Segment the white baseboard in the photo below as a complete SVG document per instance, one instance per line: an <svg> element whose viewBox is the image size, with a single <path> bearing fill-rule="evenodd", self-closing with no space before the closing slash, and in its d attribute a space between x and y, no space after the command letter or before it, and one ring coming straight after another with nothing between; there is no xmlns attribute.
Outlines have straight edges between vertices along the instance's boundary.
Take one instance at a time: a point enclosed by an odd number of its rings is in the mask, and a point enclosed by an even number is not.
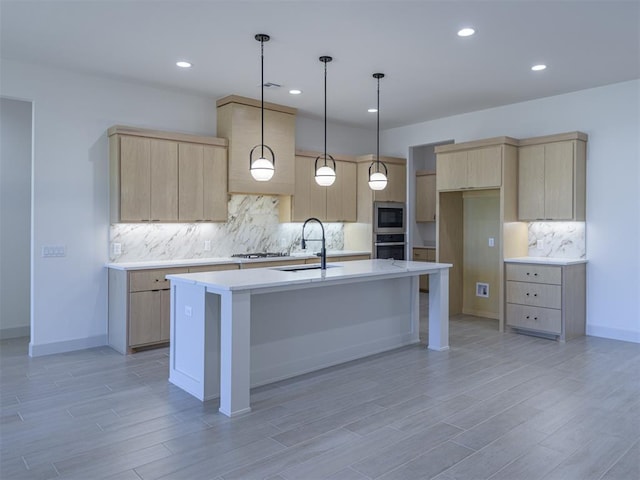
<svg viewBox="0 0 640 480"><path fill-rule="evenodd" d="M6 328L0 329L0 339L7 339L23 337L30 337L30 326L24 326L22 327L16 327Z"/></svg>
<svg viewBox="0 0 640 480"><path fill-rule="evenodd" d="M107 334L59 342L55 342L44 344L35 344L30 341L29 348L29 355L33 357L41 356L79 350L107 345Z"/></svg>
<svg viewBox="0 0 640 480"><path fill-rule="evenodd" d="M587 325L586 332L587 336L593 336L636 343L640 343L640 331L636 331L614 328L601 326Z"/></svg>

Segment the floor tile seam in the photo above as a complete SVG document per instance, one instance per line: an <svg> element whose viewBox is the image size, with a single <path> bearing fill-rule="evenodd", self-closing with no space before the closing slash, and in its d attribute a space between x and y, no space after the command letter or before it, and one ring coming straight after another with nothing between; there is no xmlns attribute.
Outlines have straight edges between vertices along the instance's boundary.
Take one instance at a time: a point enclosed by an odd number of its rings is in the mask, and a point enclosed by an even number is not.
<svg viewBox="0 0 640 480"><path fill-rule="evenodd" d="M598 479L599 480L605 477L608 472L613 469L620 460L637 444L640 443L640 438L634 442L630 442L629 447L625 449L623 453L621 453L618 457L602 474Z"/></svg>

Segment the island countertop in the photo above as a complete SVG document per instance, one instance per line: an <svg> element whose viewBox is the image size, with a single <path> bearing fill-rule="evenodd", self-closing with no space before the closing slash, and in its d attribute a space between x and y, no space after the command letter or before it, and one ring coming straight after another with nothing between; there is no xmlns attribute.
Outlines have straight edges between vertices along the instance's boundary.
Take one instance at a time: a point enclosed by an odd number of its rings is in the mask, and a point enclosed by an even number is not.
<svg viewBox="0 0 640 480"><path fill-rule="evenodd" d="M167 275L169 280L194 284L206 287L210 291L239 291L266 288L298 286L305 284L309 286L319 286L323 284L341 283L347 281L372 280L376 278L390 278L433 273L452 266L450 264L393 260L391 259L376 259L372 260L359 260L340 263L330 263L324 272L315 265L301 266L300 270L290 272L291 266L279 267L269 267L247 270L235 270Z"/></svg>

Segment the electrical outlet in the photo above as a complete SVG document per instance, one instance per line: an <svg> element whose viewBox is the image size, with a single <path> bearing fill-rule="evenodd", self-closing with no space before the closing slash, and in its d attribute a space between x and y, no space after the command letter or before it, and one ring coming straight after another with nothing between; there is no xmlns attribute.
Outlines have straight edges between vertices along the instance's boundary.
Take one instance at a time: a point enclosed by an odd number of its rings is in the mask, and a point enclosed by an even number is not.
<svg viewBox="0 0 640 480"><path fill-rule="evenodd" d="M191 317L192 315L192 307L190 306L185 306L184 309L184 315L187 317Z"/></svg>
<svg viewBox="0 0 640 480"><path fill-rule="evenodd" d="M211 240L205 240L204 243L204 251L211 251Z"/></svg>
<svg viewBox="0 0 640 480"><path fill-rule="evenodd" d="M543 250L544 248L544 242L541 238L540 240L537 240L536 248L539 250Z"/></svg>
<svg viewBox="0 0 640 480"><path fill-rule="evenodd" d="M115 255L121 255L122 253L122 244L120 243L119 243L116 242L112 243L112 254Z"/></svg>
<svg viewBox="0 0 640 480"><path fill-rule="evenodd" d="M476 283L476 295L477 297L481 297L488 298L489 296L489 284L487 283L483 283L480 282Z"/></svg>
<svg viewBox="0 0 640 480"><path fill-rule="evenodd" d="M490 247L494 247L495 245L495 241L494 237L489 237L488 242L488 246Z"/></svg>
<svg viewBox="0 0 640 480"><path fill-rule="evenodd" d="M66 247L61 245L46 245L42 247L41 253L42 257L66 257Z"/></svg>

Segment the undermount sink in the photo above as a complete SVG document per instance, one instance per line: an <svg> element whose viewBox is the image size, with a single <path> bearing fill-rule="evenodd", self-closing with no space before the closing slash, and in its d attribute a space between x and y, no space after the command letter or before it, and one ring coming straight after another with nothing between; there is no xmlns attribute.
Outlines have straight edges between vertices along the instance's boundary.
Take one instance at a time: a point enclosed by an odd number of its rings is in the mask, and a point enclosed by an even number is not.
<svg viewBox="0 0 640 480"><path fill-rule="evenodd" d="M272 268L276 270L291 272L303 271L312 270L321 270L321 265L317 264L310 264L308 265L297 265L280 267ZM335 265L327 265L326 269L335 267Z"/></svg>

